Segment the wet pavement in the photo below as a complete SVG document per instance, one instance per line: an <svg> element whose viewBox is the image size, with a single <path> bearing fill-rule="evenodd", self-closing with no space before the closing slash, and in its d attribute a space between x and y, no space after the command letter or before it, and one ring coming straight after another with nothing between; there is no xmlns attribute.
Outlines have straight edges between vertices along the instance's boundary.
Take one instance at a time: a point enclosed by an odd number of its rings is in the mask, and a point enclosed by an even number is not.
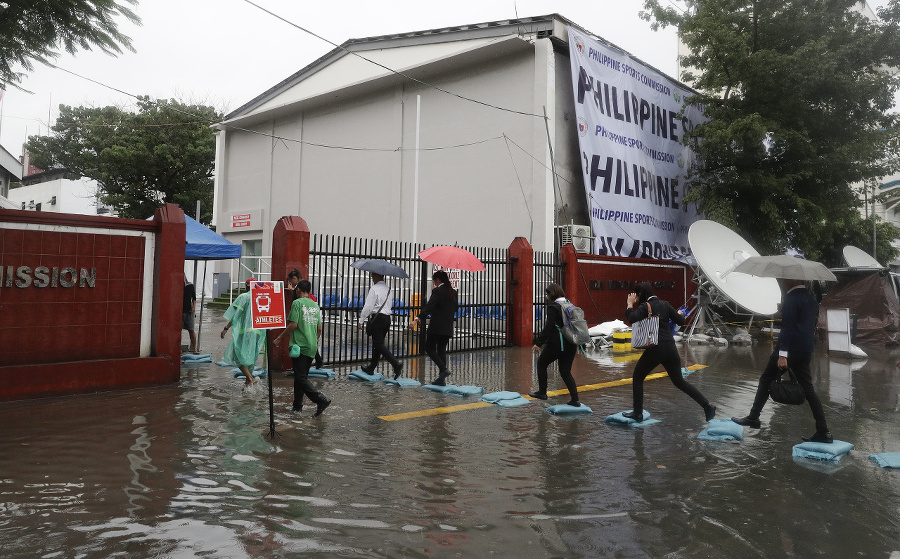
<svg viewBox="0 0 900 559"><path fill-rule="evenodd" d="M472 557L887 557L900 548L900 471L882 470L868 459L868 454L900 451L900 350L866 349L871 357L863 363L829 357L818 349L812 372L834 436L856 446L838 465L792 457L792 446L815 429L808 406L766 405L761 431L746 429L743 443L701 441L696 436L705 426L702 410L664 378L646 382L645 407L660 423L639 430L605 425L604 416L630 408L631 386L605 384L630 377L636 354L591 353L577 358L573 372L579 385L601 385L580 395L595 414L569 418L547 414L545 406L567 402L565 394L517 408L483 407L390 421L379 417L459 405L476 399L346 380L351 366L336 367L337 378L313 382L335 401L321 418L289 412L293 381L282 374L273 375L277 440L268 441L269 410L266 390L244 392L229 370L212 364L185 367L178 386L0 404L0 555L7 557ZM707 365L687 378L718 406L720 418L746 414L771 348L767 341L744 347L681 346L684 363ZM526 393L533 387L533 357L527 348L512 348L451 355L454 382ZM205 316L202 348L221 359L221 311ZM404 359L409 376L429 381L435 370L425 358ZM551 389L564 389L558 375L551 369Z"/></svg>

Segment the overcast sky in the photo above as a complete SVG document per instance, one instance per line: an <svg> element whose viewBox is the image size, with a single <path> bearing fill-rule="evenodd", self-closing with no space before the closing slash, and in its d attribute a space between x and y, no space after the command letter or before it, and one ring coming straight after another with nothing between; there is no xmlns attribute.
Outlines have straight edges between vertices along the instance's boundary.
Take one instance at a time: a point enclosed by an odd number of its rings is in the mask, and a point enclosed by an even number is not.
<svg viewBox="0 0 900 559"><path fill-rule="evenodd" d="M125 22L119 28L132 39L136 52L113 57L97 52L83 52L58 58L58 66L129 93L201 102L227 110L234 109L331 50L332 46L278 20L242 0L141 0L134 11L142 18L142 27ZM616 44L666 73L675 74L676 38L673 30L655 33L638 16L643 0L455 0L447 3L416 0L352 0L315 2L291 0L252 0L258 4L338 44L350 39L514 18L560 13L588 30ZM100 106L131 104L133 98L59 70L40 65L20 84L32 94L9 88L3 98L0 144L17 157L27 135L47 134L48 115L55 118L59 104Z"/></svg>
<svg viewBox="0 0 900 559"><path fill-rule="evenodd" d="M123 21L119 29L132 39L136 52L113 57L101 53L84 51L58 58L57 66L128 93L161 98L172 98L212 105L226 111L231 111L331 50L333 46L274 18L243 0L141 0L134 10L142 19L142 27ZM338 1L252 0L258 4L338 44L350 39L506 19L559 13L669 75L675 74L677 40L673 29L651 32L649 24L638 17L644 0L454 0L448 3L417 0L348 0ZM19 156L27 135L47 134L48 119L55 118L59 104L74 106L130 105L134 98L54 68L39 65L21 84L31 94L9 87L3 99L0 144L14 155ZM885 4L887 0L869 0L872 8Z"/></svg>

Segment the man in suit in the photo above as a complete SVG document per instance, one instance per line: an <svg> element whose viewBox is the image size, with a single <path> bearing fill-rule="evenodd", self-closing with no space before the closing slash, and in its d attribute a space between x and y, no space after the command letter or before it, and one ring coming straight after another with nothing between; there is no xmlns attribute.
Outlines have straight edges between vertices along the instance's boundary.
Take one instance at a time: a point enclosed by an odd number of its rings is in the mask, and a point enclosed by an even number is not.
<svg viewBox="0 0 900 559"><path fill-rule="evenodd" d="M423 307L421 313L410 323L410 328L417 324L421 324L424 318L430 316L430 320L427 331L425 347L426 352L439 369L439 375L431 384L441 386L446 385L446 378L451 374L447 367L446 360L446 348L453 334L454 320L454 315L458 307L457 294L451 285L448 274L442 270L433 274L433 290L430 298Z"/></svg>
<svg viewBox="0 0 900 559"><path fill-rule="evenodd" d="M803 437L804 441L832 443L833 439L826 422L822 405L812 383L810 365L814 342L814 334L819 313L818 303L806 288L803 280L779 279L784 293L781 306L782 326L774 351L765 370L761 376L753 404L748 415L742 418L731 418L735 423L757 429L761 427L760 414L769 396L769 384L790 367L803 390L816 422L816 433L809 437Z"/></svg>

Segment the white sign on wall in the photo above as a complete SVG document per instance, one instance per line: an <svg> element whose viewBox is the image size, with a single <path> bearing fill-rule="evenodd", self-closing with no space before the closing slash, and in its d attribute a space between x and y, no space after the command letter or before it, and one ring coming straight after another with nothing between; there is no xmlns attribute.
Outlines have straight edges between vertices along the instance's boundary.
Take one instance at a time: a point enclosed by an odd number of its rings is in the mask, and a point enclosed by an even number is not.
<svg viewBox="0 0 900 559"><path fill-rule="evenodd" d="M687 107L683 115L685 97L691 93L630 56L569 28L570 57L582 169L597 254L626 257L683 260L690 251L687 238L688 227L698 219L694 204L685 204L684 176L692 158L692 152L680 143L685 131L706 119L697 108Z"/></svg>

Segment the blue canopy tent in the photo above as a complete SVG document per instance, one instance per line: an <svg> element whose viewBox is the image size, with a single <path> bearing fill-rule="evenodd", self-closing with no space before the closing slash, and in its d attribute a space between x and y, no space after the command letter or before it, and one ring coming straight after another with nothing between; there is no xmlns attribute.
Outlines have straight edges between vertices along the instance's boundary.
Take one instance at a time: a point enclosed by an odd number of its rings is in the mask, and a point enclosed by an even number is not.
<svg viewBox="0 0 900 559"><path fill-rule="evenodd" d="M197 261L204 261L203 278L203 283L201 287L201 301L200 318L197 328L197 348L199 351L200 335L202 328L203 308L205 301L205 295L206 265L209 260L219 260L241 258L241 246L231 242L189 216L185 214L186 228L186 237L185 260L194 260L194 284L197 285Z"/></svg>
<svg viewBox="0 0 900 559"><path fill-rule="evenodd" d="M185 260L215 260L241 258L241 246L231 242L185 214L186 228L186 241Z"/></svg>

